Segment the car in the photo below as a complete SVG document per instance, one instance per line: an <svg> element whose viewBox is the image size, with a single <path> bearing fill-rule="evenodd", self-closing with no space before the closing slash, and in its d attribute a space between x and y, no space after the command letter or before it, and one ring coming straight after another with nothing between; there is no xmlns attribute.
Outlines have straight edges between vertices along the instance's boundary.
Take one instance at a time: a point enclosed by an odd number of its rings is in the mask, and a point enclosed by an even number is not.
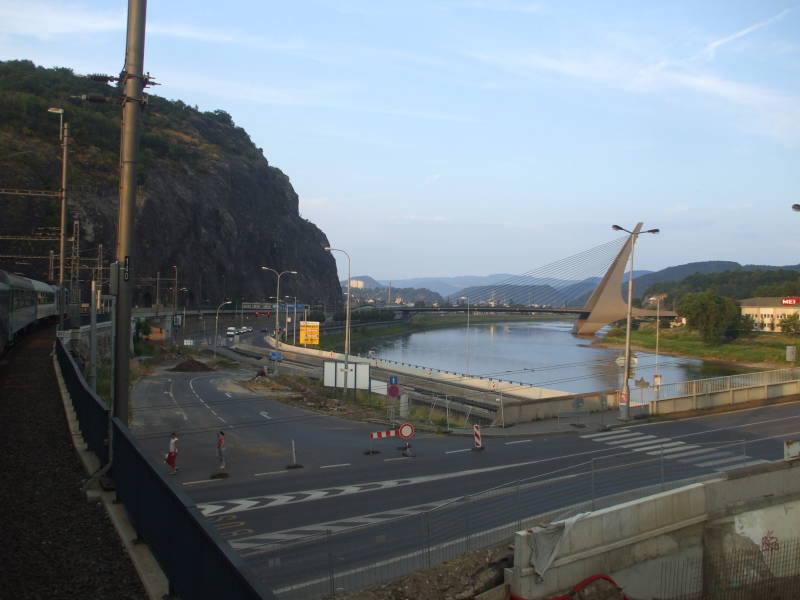
<svg viewBox="0 0 800 600"><path fill-rule="evenodd" d="M231 337L233 337L239 333L235 327L228 327L226 331L226 336Z"/></svg>

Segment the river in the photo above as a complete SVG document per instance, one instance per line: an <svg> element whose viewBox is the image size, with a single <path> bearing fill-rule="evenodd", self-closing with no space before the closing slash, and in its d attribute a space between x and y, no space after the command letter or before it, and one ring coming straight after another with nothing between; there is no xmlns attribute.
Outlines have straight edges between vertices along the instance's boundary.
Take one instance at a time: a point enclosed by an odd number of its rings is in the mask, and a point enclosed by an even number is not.
<svg viewBox="0 0 800 600"><path fill-rule="evenodd" d="M580 393L620 388L622 370L616 363L616 359L624 354L621 350L590 347L591 339L577 337L572 332L574 320L542 320L534 321L482 324L471 324L468 331L466 326L412 333L396 338L371 343L375 357L432 368L523 383L573 393ZM665 384L680 381L729 375L752 371L748 368L716 362L660 355L658 359L658 370ZM634 380L644 379L652 385L656 369L656 353L636 351L638 363L631 373Z"/></svg>

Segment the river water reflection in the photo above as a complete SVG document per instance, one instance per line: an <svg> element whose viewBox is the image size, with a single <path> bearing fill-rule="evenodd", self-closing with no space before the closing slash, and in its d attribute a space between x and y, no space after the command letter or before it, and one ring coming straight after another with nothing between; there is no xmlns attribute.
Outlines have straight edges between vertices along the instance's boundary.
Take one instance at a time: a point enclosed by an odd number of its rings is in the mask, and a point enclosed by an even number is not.
<svg viewBox="0 0 800 600"><path fill-rule="evenodd" d="M572 334L574 321L569 320L543 320L535 321L482 324L472 324L467 332L466 326L415 333L373 344L375 357L432 368L529 384L572 393L579 393L620 388L622 369L614 363L623 351L590 347L591 338L580 338ZM707 361L661 355L657 359L664 384L673 382L743 373L753 369ZM633 371L634 380L644 379L652 385L656 366L656 354L648 352L635 352L639 363ZM356 351L365 355L365 348Z"/></svg>

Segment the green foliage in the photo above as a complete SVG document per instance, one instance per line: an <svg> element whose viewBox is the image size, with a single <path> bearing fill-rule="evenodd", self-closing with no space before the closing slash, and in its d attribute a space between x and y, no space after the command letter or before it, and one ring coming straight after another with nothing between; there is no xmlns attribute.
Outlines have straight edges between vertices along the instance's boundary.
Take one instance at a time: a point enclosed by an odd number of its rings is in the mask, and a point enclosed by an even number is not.
<svg viewBox="0 0 800 600"><path fill-rule="evenodd" d="M783 333L795 335L800 334L800 315L796 314L792 314L787 317L781 321L781 329Z"/></svg>
<svg viewBox="0 0 800 600"><path fill-rule="evenodd" d="M732 299L721 296L712 291L704 292L690 292L683 297L678 307L678 313L686 318L688 327L699 332L703 341L707 344L717 343L724 337L731 339L737 336L740 323L738 306Z"/></svg>
<svg viewBox="0 0 800 600"><path fill-rule="evenodd" d="M731 298L739 299L760 296L773 296L800 295L800 272L786 269L741 269L722 272L705 274L697 273L679 281L659 283L649 287L644 294L644 297L665 293L669 296L661 306L679 305L686 294L708 291Z"/></svg>
<svg viewBox="0 0 800 600"><path fill-rule="evenodd" d="M311 311L308 316L308 320L311 321L325 322L326 318L324 313L320 311Z"/></svg>

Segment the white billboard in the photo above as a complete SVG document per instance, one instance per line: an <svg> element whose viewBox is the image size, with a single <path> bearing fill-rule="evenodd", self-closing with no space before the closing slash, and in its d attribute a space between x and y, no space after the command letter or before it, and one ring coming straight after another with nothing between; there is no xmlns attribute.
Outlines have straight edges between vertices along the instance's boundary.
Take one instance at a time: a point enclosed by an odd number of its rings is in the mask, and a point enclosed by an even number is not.
<svg viewBox="0 0 800 600"><path fill-rule="evenodd" d="M351 362L347 364L347 389L369 389L370 373L370 365L365 363L353 363ZM338 361L325 361L323 368L323 383L325 387L345 388L345 363Z"/></svg>

